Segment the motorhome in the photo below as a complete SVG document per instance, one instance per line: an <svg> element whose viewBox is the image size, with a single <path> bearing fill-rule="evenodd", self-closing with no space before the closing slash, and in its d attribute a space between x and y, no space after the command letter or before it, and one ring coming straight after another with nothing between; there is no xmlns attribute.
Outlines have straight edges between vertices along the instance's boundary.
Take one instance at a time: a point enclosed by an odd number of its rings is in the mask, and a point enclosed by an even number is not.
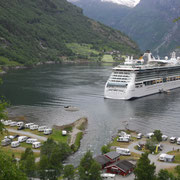
<svg viewBox="0 0 180 180"><path fill-rule="evenodd" d="M37 130L39 126L34 124L30 126L30 130Z"/></svg>
<svg viewBox="0 0 180 180"><path fill-rule="evenodd" d="M168 136L166 135L162 135L162 141L166 141L168 138Z"/></svg>
<svg viewBox="0 0 180 180"><path fill-rule="evenodd" d="M3 140L2 139L1 144L2 146L6 146L10 144L11 144L11 139L7 138Z"/></svg>
<svg viewBox="0 0 180 180"><path fill-rule="evenodd" d="M24 122L17 122L17 126L19 127L24 126Z"/></svg>
<svg viewBox="0 0 180 180"><path fill-rule="evenodd" d="M129 142L129 138L127 137L120 137L116 140L119 142Z"/></svg>
<svg viewBox="0 0 180 180"><path fill-rule="evenodd" d="M13 141L12 143L11 141L11 146L12 148L16 148L16 147L20 146L20 145L19 141Z"/></svg>
<svg viewBox="0 0 180 180"><path fill-rule="evenodd" d="M7 120L7 125L10 125L12 121L13 120Z"/></svg>
<svg viewBox="0 0 180 180"><path fill-rule="evenodd" d="M39 126L38 129L39 132L44 132L45 129L49 129L48 128L47 126Z"/></svg>
<svg viewBox="0 0 180 180"><path fill-rule="evenodd" d="M67 131L66 130L62 130L62 135L65 136L67 135Z"/></svg>
<svg viewBox="0 0 180 180"><path fill-rule="evenodd" d="M37 148L41 147L41 143L39 142L35 142L33 143L32 144L32 148Z"/></svg>
<svg viewBox="0 0 180 180"><path fill-rule="evenodd" d="M19 136L18 139L19 142L22 143L20 142L24 142L29 138L26 136Z"/></svg>
<svg viewBox="0 0 180 180"><path fill-rule="evenodd" d="M16 126L17 126L17 122L12 121L10 124L11 127Z"/></svg>
<svg viewBox="0 0 180 180"><path fill-rule="evenodd" d="M34 123L27 123L26 125L25 123L25 128L30 128L31 125L34 125Z"/></svg>
<svg viewBox="0 0 180 180"><path fill-rule="evenodd" d="M45 135L48 135L52 133L52 129L48 128L49 129L45 129L44 132Z"/></svg>
<svg viewBox="0 0 180 180"><path fill-rule="evenodd" d="M177 137L172 137L168 140L170 140L170 143L175 143L177 139L175 138Z"/></svg>
<svg viewBox="0 0 180 180"><path fill-rule="evenodd" d="M102 173L104 174L101 174L102 179L105 180L114 180L115 178L115 174L106 173Z"/></svg>
<svg viewBox="0 0 180 180"><path fill-rule="evenodd" d="M163 154L160 155L159 158L160 161L169 162L173 162L175 157L174 155L171 155L163 153Z"/></svg>
<svg viewBox="0 0 180 180"><path fill-rule="evenodd" d="M123 155L130 156L131 154L130 150L125 148L121 148L117 147L116 150L116 152L120 154L121 155Z"/></svg>
<svg viewBox="0 0 180 180"><path fill-rule="evenodd" d="M141 139L142 137L142 133L138 133L137 135L137 139Z"/></svg>
<svg viewBox="0 0 180 180"><path fill-rule="evenodd" d="M37 139L32 138L28 138L26 141L26 143L31 144L38 141Z"/></svg>
<svg viewBox="0 0 180 180"><path fill-rule="evenodd" d="M177 140L177 144L180 145L180 137L178 137Z"/></svg>
<svg viewBox="0 0 180 180"><path fill-rule="evenodd" d="M126 137L131 138L131 135L126 133L127 132L121 131L119 134L120 137Z"/></svg>
<svg viewBox="0 0 180 180"><path fill-rule="evenodd" d="M150 139L151 139L152 136L154 136L154 133L149 133L145 136Z"/></svg>

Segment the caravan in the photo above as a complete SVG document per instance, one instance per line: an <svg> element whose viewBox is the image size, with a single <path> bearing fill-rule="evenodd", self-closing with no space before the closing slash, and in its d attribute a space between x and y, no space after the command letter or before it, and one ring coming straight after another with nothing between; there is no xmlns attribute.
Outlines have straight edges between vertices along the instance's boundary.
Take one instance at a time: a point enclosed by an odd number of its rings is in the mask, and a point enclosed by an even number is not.
<svg viewBox="0 0 180 180"><path fill-rule="evenodd" d="M168 140L170 140L170 143L175 143L177 139L175 138L177 137L172 137Z"/></svg>
<svg viewBox="0 0 180 180"><path fill-rule="evenodd" d="M121 148L117 147L116 150L116 152L120 154L121 155L125 155L130 156L131 154L130 150L125 148Z"/></svg>
<svg viewBox="0 0 180 180"><path fill-rule="evenodd" d="M33 143L32 144L32 148L37 148L41 147L41 143L39 142L35 142Z"/></svg>
<svg viewBox="0 0 180 180"><path fill-rule="evenodd" d="M26 141L26 143L31 144L38 141L37 139L32 138L28 138Z"/></svg>
<svg viewBox="0 0 180 180"><path fill-rule="evenodd" d="M17 122L12 121L10 124L11 127L16 126L17 126Z"/></svg>
<svg viewBox="0 0 180 180"><path fill-rule="evenodd" d="M11 144L11 139L7 138L5 138L5 139L1 141L1 145L3 146L7 146L7 145Z"/></svg>
<svg viewBox="0 0 180 180"><path fill-rule="evenodd" d="M26 136L19 136L18 139L19 142L22 143L20 142L24 142L29 138Z"/></svg>
<svg viewBox="0 0 180 180"><path fill-rule="evenodd" d="M38 129L39 132L44 132L44 130L48 128L47 126L39 126Z"/></svg>
<svg viewBox="0 0 180 180"><path fill-rule="evenodd" d="M180 145L180 137L178 138L177 139L177 144Z"/></svg>
<svg viewBox="0 0 180 180"><path fill-rule="evenodd" d="M37 130L39 126L34 124L30 126L30 130Z"/></svg>
<svg viewBox="0 0 180 180"><path fill-rule="evenodd" d="M44 132L45 135L48 135L52 133L52 129L48 128L50 129L45 129Z"/></svg>
<svg viewBox="0 0 180 180"><path fill-rule="evenodd" d="M24 122L17 122L17 126L19 127L24 126Z"/></svg>
<svg viewBox="0 0 180 180"><path fill-rule="evenodd" d="M34 125L34 123L27 123L26 125L25 123L25 128L30 128L31 125Z"/></svg>
<svg viewBox="0 0 180 180"><path fill-rule="evenodd" d="M129 142L129 138L127 137L120 137L116 140L119 142Z"/></svg>
<svg viewBox="0 0 180 180"><path fill-rule="evenodd" d="M16 147L20 146L20 145L19 141L13 141L12 143L11 141L11 146L12 148L16 148Z"/></svg>

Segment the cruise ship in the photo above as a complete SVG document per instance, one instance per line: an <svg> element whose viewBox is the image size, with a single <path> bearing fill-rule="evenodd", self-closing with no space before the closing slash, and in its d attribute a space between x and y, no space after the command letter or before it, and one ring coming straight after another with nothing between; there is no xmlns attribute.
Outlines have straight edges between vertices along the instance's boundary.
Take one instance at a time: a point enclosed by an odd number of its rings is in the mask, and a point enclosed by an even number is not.
<svg viewBox="0 0 180 180"><path fill-rule="evenodd" d="M169 60L167 56L163 59L153 57L151 51L146 51L146 53L138 59L133 59L133 57L129 57L125 59L124 65L119 65L113 69L113 71L106 83L104 91L104 98L129 100L131 99L138 98L156 93L167 92L171 89L180 87L180 57L176 57L175 51L172 54L172 56Z"/></svg>

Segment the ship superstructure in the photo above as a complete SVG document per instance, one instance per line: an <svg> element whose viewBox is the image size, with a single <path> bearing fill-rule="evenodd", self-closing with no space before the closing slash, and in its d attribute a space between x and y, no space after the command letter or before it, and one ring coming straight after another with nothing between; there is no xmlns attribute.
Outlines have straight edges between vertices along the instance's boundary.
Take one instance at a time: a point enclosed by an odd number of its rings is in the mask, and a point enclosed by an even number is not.
<svg viewBox="0 0 180 180"><path fill-rule="evenodd" d="M113 69L113 71L107 82L105 86L104 95L105 98L116 99L121 99L128 100L133 98L137 98L161 92L180 87L180 57L176 58L175 52L172 53L172 56L169 60L167 56L163 60L158 58L157 59L152 56L151 52L147 51L143 56L138 59L135 59L128 57L125 61L123 65L119 65Z"/></svg>

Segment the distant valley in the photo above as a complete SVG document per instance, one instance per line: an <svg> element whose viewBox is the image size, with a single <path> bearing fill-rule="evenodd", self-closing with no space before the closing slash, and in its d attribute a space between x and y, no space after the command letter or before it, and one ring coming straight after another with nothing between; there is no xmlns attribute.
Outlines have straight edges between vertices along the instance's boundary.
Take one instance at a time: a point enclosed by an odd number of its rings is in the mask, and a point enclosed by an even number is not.
<svg viewBox="0 0 180 180"><path fill-rule="evenodd" d="M119 5L115 3L109 2L103 2L100 0L80 0L73 3L80 7L84 9L84 14L90 17L106 24L112 27L120 30L124 32L136 42L137 42L142 51L148 49L152 50L154 54L158 54L162 56L167 55L174 50L179 52L180 40L180 22L173 22L174 19L180 16L180 0L141 0L139 4L133 8L123 5Z"/></svg>

